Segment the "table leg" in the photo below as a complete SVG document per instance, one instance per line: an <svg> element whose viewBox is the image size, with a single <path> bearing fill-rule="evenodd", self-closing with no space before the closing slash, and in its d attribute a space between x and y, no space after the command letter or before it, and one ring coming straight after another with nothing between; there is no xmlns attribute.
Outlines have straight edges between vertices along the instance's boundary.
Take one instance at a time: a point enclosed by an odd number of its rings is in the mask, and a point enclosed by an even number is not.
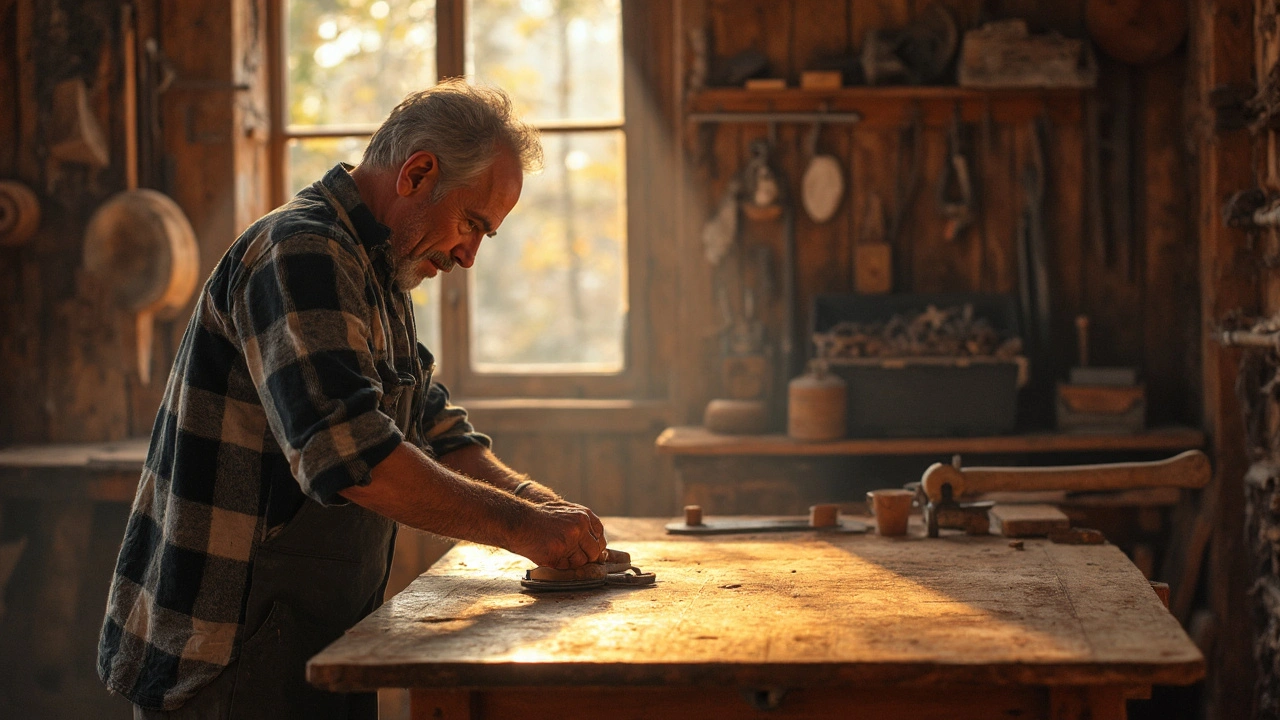
<svg viewBox="0 0 1280 720"><path fill-rule="evenodd" d="M9 580L19 561L27 543L25 535L17 540L5 543L0 543L0 618L5 614L4 596ZM0 502L0 531L3 531L3 504Z"/></svg>
<svg viewBox="0 0 1280 720"><path fill-rule="evenodd" d="M1127 720L1126 698L1131 688L1116 686L1077 687L1054 687L1050 689L1050 720Z"/></svg>
<svg viewBox="0 0 1280 720"><path fill-rule="evenodd" d="M471 720L475 717L472 692L465 690L447 690L414 688L410 691L410 720Z"/></svg>
<svg viewBox="0 0 1280 720"><path fill-rule="evenodd" d="M36 602L31 632L33 657L37 674L45 684L57 687L64 671L72 666L72 645L83 565L90 546L93 514L93 504L77 502L48 502L43 505L37 537L33 539L33 551L42 552L44 556L35 593Z"/></svg>

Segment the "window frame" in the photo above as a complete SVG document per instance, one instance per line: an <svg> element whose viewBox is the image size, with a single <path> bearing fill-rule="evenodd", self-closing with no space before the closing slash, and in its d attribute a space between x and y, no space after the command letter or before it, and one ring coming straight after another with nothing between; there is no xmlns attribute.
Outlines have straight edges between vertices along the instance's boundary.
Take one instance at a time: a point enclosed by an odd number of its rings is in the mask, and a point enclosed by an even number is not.
<svg viewBox="0 0 1280 720"><path fill-rule="evenodd" d="M621 0L622 116L619 122L563 121L534 124L545 133L588 132L622 132L625 179L626 313L623 330L623 368L616 373L537 372L523 373L478 372L472 365L468 271L445 273L425 282L439 282L441 347L432 349L439 366L438 379L447 384L456 398L651 398L657 384L648 377L654 364L651 351L636 351L649 346L639 332L648 325L648 304L643 290L648 286L647 268L650 243L639 220L638 193L634 192L643 158L637 152L644 141L628 110L640 90L637 79L627 70L628 44L636 41L635 33L628 31L627 15L636 13L645 0ZM287 157L289 142L296 139L355 137L370 138L377 124L312 127L287 125L287 0L270 2L272 34L276 41L270 64L270 113L269 166L271 205L277 207L288 200ZM436 78L464 76L466 68L467 0L436 0Z"/></svg>

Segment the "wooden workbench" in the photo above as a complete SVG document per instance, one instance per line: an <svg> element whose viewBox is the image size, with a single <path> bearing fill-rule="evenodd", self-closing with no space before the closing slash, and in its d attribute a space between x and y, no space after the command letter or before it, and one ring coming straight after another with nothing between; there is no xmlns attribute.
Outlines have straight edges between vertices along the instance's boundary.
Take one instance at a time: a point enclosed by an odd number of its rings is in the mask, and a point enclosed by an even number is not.
<svg viewBox="0 0 1280 720"><path fill-rule="evenodd" d="M39 673L61 672L76 662L73 640L85 568L92 538L95 503L131 503L147 453L148 440L144 438L113 442L9 447L0 451L0 507L9 502L29 502L39 517L27 551L43 559L35 578L34 616L28 629L32 663ZM0 558L10 571L15 558ZM1 592L6 578L0 578Z"/></svg>
<svg viewBox="0 0 1280 720"><path fill-rule="evenodd" d="M461 543L426 574L310 661L307 678L319 687L345 691L411 687L413 717L446 720L492 718L755 718L846 717L855 706L861 718L1125 718L1125 698L1146 696L1153 684L1190 684L1204 675L1203 658L1139 572L1115 546L1070 546L1029 539L1019 551L1002 538L952 535L890 539L870 535L784 534L682 539L662 534L662 520L606 520L612 547L629 551L636 563L659 578L652 588L530 595L517 582L528 561L503 551Z"/></svg>

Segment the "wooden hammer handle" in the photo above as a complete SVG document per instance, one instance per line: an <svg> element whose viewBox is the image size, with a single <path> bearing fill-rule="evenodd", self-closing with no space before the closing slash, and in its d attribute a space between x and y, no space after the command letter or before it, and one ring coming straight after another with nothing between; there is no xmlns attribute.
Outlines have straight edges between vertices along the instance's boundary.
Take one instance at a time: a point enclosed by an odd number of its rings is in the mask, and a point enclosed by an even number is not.
<svg viewBox="0 0 1280 720"><path fill-rule="evenodd" d="M1202 488L1207 484L1212 473L1207 456L1200 450L1191 450L1161 461L1030 468L998 467L975 467L958 469L948 465L936 464L928 469L922 479L923 488L932 501L942 500L942 484L951 483L953 497L1000 491L1108 491L1160 487Z"/></svg>

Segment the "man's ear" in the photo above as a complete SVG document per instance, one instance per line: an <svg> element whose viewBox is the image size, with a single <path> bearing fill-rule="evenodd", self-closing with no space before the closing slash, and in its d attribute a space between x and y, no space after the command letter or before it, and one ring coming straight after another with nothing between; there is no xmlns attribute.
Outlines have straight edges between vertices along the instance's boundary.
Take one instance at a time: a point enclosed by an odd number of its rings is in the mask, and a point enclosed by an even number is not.
<svg viewBox="0 0 1280 720"><path fill-rule="evenodd" d="M398 195L405 197L416 195L423 192L430 193L434 188L439 178L439 167L437 157L432 153L425 151L418 151L412 155L403 163L397 176L396 189Z"/></svg>

